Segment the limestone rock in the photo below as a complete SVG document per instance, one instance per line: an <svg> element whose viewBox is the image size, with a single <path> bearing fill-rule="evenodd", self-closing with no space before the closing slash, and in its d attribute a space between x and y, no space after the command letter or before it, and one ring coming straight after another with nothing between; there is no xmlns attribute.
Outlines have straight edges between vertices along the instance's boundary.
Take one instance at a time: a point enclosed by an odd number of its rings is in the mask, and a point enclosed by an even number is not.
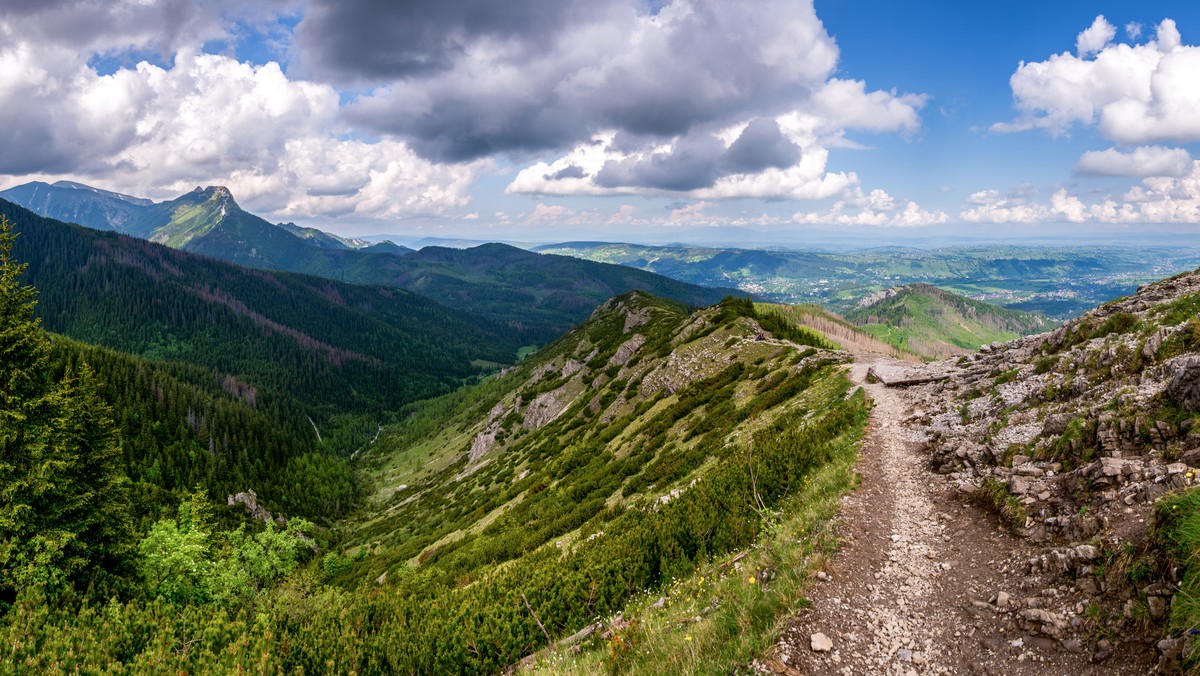
<svg viewBox="0 0 1200 676"><path fill-rule="evenodd" d="M1164 365L1164 375L1167 379L1166 393L1183 407L1191 411L1200 412L1200 355L1185 355L1168 360Z"/></svg>

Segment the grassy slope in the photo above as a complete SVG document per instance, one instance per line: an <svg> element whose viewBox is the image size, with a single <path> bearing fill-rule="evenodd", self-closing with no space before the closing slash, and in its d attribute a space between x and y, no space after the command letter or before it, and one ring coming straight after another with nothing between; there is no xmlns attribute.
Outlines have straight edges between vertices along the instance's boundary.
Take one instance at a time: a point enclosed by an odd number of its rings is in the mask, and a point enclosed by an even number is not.
<svg viewBox="0 0 1200 676"><path fill-rule="evenodd" d="M624 628L608 635L599 634L582 644L580 652L550 650L539 653L531 666L552 673L579 674L636 673L734 673L773 647L784 620L805 604L804 595L816 571L821 569L838 544L830 524L839 508L841 496L858 484L854 466L863 427L854 425L838 438L828 461L803 477L801 488L771 513L767 526L755 547L741 554L718 557L666 587L638 597L623 610ZM829 397L841 395L840 383L832 380L814 395Z"/></svg>
<svg viewBox="0 0 1200 676"><path fill-rule="evenodd" d="M761 303L756 305L764 311L773 311L781 313L787 320L820 333L837 344L843 349L851 351L864 350L887 355L900 359L916 360L916 355L903 351L896 346L883 342L864 329L856 326L839 316L818 305L810 304L792 305Z"/></svg>
<svg viewBox="0 0 1200 676"><path fill-rule="evenodd" d="M365 461L377 484L374 512L347 536L344 552L357 562L340 576L343 583L382 576L405 589L414 580L490 580L527 567L524 559L561 551L565 563L603 544L641 519L637 515L702 497L696 484L750 462L763 473L778 443L801 459L814 442L821 445L820 460L785 481L784 493L768 492L769 479L763 478L762 543L744 562L722 569L731 547L714 540L680 562L664 553L660 582L649 585L655 599L661 584L673 598L689 583L727 601L721 614L697 609L715 622L708 638L684 647L649 620L642 641L662 641L652 664L671 669L690 654L735 661L765 646L776 617L799 602L806 575L799 560L830 543L817 537L795 544L802 531L818 527L833 512L837 496L850 485L854 448L866 416L861 396L848 398L849 382L830 366L841 360L834 355L773 340L759 341L756 321L729 310L709 309L690 316L679 306L633 293L605 306L595 318L501 378L413 408L406 423L386 430ZM564 395L567 411L542 427L528 428L523 416L540 392ZM562 637L581 628L547 608L544 587L528 593L552 634ZM491 420L499 440L490 451L472 461L466 457L474 439L488 430ZM745 566L759 567L766 590L746 587ZM624 347L638 333L647 339L623 365ZM763 461L746 454L750 438L762 445ZM647 603L636 600L630 610L644 613ZM625 330L631 316L645 320ZM720 519L704 518L720 532ZM823 420L836 426L822 433Z"/></svg>
<svg viewBox="0 0 1200 676"><path fill-rule="evenodd" d="M927 357L936 358L969 352L992 342L1010 340L1019 336L1046 330L1051 327L1045 319L1034 314L1010 310L960 296L926 285L912 285L902 288L895 294L865 307L857 307L845 317L876 338L900 349Z"/></svg>

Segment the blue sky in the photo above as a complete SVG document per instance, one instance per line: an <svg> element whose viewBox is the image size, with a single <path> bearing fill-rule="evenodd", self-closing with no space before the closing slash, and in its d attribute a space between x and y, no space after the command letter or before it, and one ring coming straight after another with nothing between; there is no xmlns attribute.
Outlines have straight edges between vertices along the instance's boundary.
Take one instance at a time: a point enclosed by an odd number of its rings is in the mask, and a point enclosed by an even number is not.
<svg viewBox="0 0 1200 676"><path fill-rule="evenodd" d="M793 243L816 231L838 231L848 238L926 241L933 234L1022 238L1057 231L1085 238L1106 233L1195 229L1200 218L1200 8L1186 2L955 2L901 3L878 0L764 0L749 6L712 0L559 2L463 0L263 0L259 2L151 0L17 0L0 6L0 140L0 189L33 180L67 179L155 199L169 199L198 185L227 184L243 206L275 221L292 221L350 235L385 233L546 241L584 237L618 240L686 239L715 226L746 227Z"/></svg>

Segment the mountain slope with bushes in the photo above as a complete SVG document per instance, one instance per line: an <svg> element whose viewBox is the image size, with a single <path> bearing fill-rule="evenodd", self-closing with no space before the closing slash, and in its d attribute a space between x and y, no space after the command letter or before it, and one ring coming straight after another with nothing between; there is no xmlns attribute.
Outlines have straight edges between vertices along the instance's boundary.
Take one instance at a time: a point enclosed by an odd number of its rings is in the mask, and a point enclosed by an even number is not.
<svg viewBox="0 0 1200 676"><path fill-rule="evenodd" d="M937 358L971 352L983 345L1047 330L1053 325L1040 315L1003 308L961 296L924 284L916 284L885 290L863 298L844 318L878 339L902 350L930 358Z"/></svg>

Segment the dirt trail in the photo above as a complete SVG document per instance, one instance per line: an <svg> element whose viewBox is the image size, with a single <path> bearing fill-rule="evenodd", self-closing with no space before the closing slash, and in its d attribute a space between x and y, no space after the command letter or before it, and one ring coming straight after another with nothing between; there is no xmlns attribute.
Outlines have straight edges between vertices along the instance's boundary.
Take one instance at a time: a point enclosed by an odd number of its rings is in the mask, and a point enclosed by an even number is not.
<svg viewBox="0 0 1200 676"><path fill-rule="evenodd" d="M875 404L859 462L862 484L845 498L836 528L842 544L821 580L815 581L810 597L812 606L794 617L769 658L758 665L768 672L791 674L1096 674L1147 673L1153 666L1153 649L1130 651L1093 663L1095 648L1066 637L1064 641L1024 634L1015 620L1021 599L1043 593L1043 584L1026 577L1024 564L1034 553L1027 543L999 529L995 517L962 498L943 478L927 469L921 434L903 423L914 414L906 391L866 383L866 372L872 364L893 362L885 357L868 353L856 355L850 378L865 389ZM811 637L819 631L832 641L831 649L819 652L813 649Z"/></svg>

